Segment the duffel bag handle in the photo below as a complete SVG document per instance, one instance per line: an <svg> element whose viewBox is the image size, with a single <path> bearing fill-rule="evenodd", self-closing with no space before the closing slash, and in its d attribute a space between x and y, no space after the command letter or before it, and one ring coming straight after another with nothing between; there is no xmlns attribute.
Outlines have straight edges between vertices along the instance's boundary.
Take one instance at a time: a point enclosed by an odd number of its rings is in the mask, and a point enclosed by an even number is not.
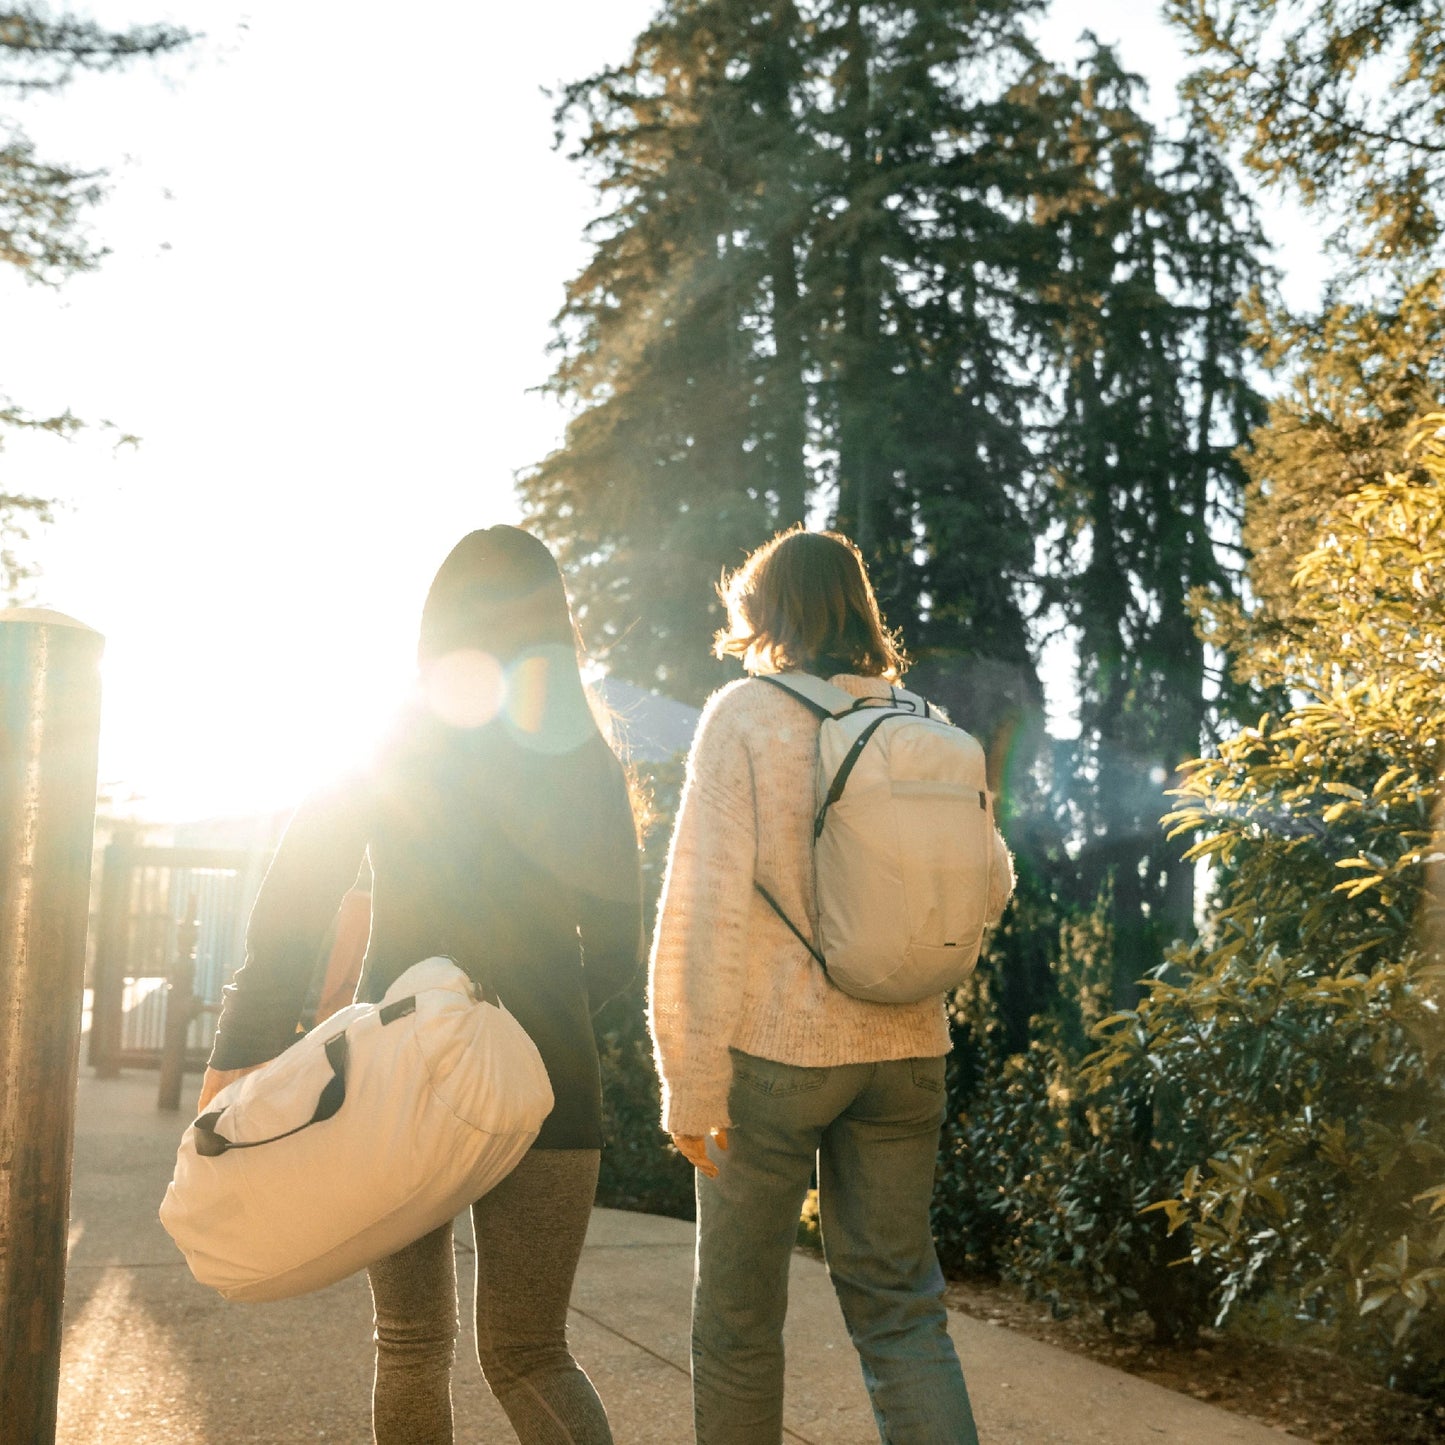
<svg viewBox="0 0 1445 1445"><path fill-rule="evenodd" d="M215 1126L224 1113L224 1109L208 1112L194 1120L196 1152L203 1157L217 1157L230 1150L256 1147L283 1139L334 1116L345 1101L348 1049L347 1036L344 1030L326 1043L324 1052L334 1074L323 1088L312 1116L296 1128L267 1139L243 1142L230 1141L217 1132Z"/></svg>

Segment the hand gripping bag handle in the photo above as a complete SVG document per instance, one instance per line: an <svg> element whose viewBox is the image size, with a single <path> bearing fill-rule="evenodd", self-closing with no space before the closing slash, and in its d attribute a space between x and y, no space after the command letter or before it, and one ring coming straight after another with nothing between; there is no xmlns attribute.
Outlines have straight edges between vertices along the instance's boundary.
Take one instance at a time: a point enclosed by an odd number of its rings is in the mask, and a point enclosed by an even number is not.
<svg viewBox="0 0 1445 1445"><path fill-rule="evenodd" d="M296 1128L267 1139L243 1142L230 1141L215 1131L215 1126L224 1113L225 1109L210 1111L194 1120L196 1153L204 1157L217 1157L231 1150L252 1148L278 1141L334 1116L344 1103L346 1091L345 1075L348 1056L347 1036L344 1030L327 1042L324 1052L334 1074L323 1088L311 1117Z"/></svg>

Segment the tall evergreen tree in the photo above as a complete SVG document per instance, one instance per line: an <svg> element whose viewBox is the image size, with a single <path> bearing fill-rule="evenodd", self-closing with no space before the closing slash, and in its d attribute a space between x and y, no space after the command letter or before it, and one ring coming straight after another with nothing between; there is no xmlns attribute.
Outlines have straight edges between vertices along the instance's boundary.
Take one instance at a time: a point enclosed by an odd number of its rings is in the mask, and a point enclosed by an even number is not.
<svg viewBox="0 0 1445 1445"><path fill-rule="evenodd" d="M1108 49L1096 48L1074 76L1045 76L1042 98L1057 110L1046 148L1059 184L1042 209L1054 278L1044 297L1053 319L1052 356L1063 378L1062 405L1049 434L1053 555L1044 588L1078 638L1081 738L1075 790L1086 840L1081 856L1085 897L1111 879L1118 1001L1133 1002L1136 982L1172 938L1189 935L1193 920L1193 871L1157 827L1177 768L1198 753L1216 685L1190 613L1191 594L1235 595L1241 560L1238 514L1244 477L1237 451L1262 416L1262 404L1247 375L1248 334L1240 303L1267 282L1261 237L1248 204L1219 153L1197 128L1175 142L1159 138L1133 107L1139 79L1122 71Z"/></svg>
<svg viewBox="0 0 1445 1445"><path fill-rule="evenodd" d="M1311 0L1286 6L1278 0L1168 0L1166 11L1202 64L1187 86L1219 139L1226 144L1243 137L1245 164L1268 181L1294 184L1308 204L1330 203L1352 218L1365 249L1377 259L1438 252L1443 236L1442 189L1445 185L1445 17L1438 3L1402 3L1398 0Z"/></svg>
<svg viewBox="0 0 1445 1445"><path fill-rule="evenodd" d="M953 6L765 5L753 0L674 0L640 39L628 65L571 88L562 117L581 121L578 154L599 166L599 186L615 203L597 229L593 263L570 286L554 388L580 408L563 448L523 481L524 498L574 566L581 610L621 673L696 698L727 674L705 657L716 611L707 607L704 582L781 524L819 514L859 534L891 616L907 624L917 652L965 649L1028 667L1027 634L1017 593L1034 560L1022 503L1030 458L1023 424L1026 341L1008 303L1024 198L985 199L1000 183L1022 192L1022 174L996 176L986 142L1015 119L1002 91L1034 59L1021 23L1034 4L996 3L962 11ZM958 264L962 221L977 238L968 264Z"/></svg>
<svg viewBox="0 0 1445 1445"><path fill-rule="evenodd" d="M798 46L785 4L775 15L754 4L716 3L671 6L638 40L628 64L568 88L558 121L578 125L577 156L593 168L610 209L593 227L594 257L568 287L552 389L578 409L563 447L522 482L526 504L572 568L580 617L616 672L684 697L699 698L727 674L707 657L708 639L719 618L708 585L773 527L799 519L806 504L804 475L807 411L794 234L801 224L796 178L802 165L787 76Z"/></svg>
<svg viewBox="0 0 1445 1445"><path fill-rule="evenodd" d="M101 198L103 176L42 159L20 126L8 116L0 115L0 261L34 284L56 286L75 273L95 268L102 254L79 229L82 215ZM153 56L186 43L190 35L172 26L140 26L112 32L90 21L51 17L33 5L0 12L0 95L19 99L29 92L60 90L79 70L106 71L139 56ZM31 571L22 551L30 525L50 521L49 502L20 488L0 485L0 595L13 595ZM7 431L33 430L68 436L83 424L68 412L48 417L35 415L0 389L0 451Z"/></svg>
<svg viewBox="0 0 1445 1445"><path fill-rule="evenodd" d="M967 714L983 673L1008 678L1025 694L1035 691L1023 594L1035 560L1030 521L1038 487L1029 427L1038 384L1030 369L1034 329L1027 311L1038 255L1028 206L1037 184L1032 160L1006 143L1035 120L1018 82L1040 64L1025 29L1037 5L1004 2L967 6L835 5L819 36L819 67L829 86L829 103L817 113L817 143L830 160L806 273L820 373L819 423L831 443L815 475L832 520L860 541L890 615L905 625L925 683Z"/></svg>
<svg viewBox="0 0 1445 1445"><path fill-rule="evenodd" d="M559 114L610 207L595 229L592 261L569 288L552 387L576 408L564 445L522 481L526 505L569 562L584 622L618 673L696 699L727 674L708 660L709 581L774 529L804 515L840 525L863 546L889 619L903 627L917 661L916 679L968 726L988 732L1004 703L1038 701L1033 656L1040 614L1058 615L1080 635L1084 730L1075 809L1090 892L1113 875L1121 991L1157 959L1159 940L1191 923L1191 872L1161 846L1164 780L1198 749L1208 698L1205 655L1190 626L1190 591L1230 595L1238 568L1240 469L1233 456L1260 414L1246 375L1241 300L1264 279L1255 225L1214 144L1198 128L1177 142L1160 138L1135 109L1136 81L1101 47L1073 74L1044 63L1027 35L1035 0L908 4L894 0L668 0L624 66L571 87Z"/></svg>

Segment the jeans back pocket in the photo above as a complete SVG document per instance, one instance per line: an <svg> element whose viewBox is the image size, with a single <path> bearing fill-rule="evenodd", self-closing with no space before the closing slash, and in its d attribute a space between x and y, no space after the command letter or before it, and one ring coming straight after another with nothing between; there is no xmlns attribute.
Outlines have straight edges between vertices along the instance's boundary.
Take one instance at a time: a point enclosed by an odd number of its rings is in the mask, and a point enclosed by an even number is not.
<svg viewBox="0 0 1445 1445"><path fill-rule="evenodd" d="M919 1088L932 1093L942 1093L945 1086L945 1074L946 1060L943 1056L935 1058L915 1058L910 1060L910 1066L913 1083Z"/></svg>
<svg viewBox="0 0 1445 1445"><path fill-rule="evenodd" d="M737 1050L732 1050L734 1080L745 1085L756 1092L771 1097L782 1097L810 1092L822 1087L828 1072L826 1068L792 1065L749 1055Z"/></svg>

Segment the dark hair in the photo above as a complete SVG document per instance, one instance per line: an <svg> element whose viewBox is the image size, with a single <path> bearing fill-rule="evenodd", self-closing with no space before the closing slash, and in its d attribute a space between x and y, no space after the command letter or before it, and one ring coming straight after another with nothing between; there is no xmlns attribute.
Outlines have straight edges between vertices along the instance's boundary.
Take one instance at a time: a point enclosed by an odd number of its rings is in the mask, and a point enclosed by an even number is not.
<svg viewBox="0 0 1445 1445"><path fill-rule="evenodd" d="M542 541L518 527L499 525L466 534L452 549L437 572L423 607L418 643L423 705L431 720L423 739L427 748L437 744L436 726L453 739L497 718L505 736L520 748L515 758L557 769L560 757L596 747L616 758L613 722L596 691L587 689L580 674L584 651L556 560ZM631 768L623 764L630 802L639 824L649 817L647 797Z"/></svg>
<svg viewBox="0 0 1445 1445"><path fill-rule="evenodd" d="M544 542L515 526L499 525L466 534L450 551L433 580L423 608L418 645L418 661L425 662L463 648L485 651L504 664L529 648L552 645L576 647L576 631L559 568Z"/></svg>
<svg viewBox="0 0 1445 1445"><path fill-rule="evenodd" d="M714 637L717 656L739 656L750 671L845 671L899 681L908 663L898 640L885 626L859 550L851 540L835 532L810 532L798 526L778 534L751 554L718 584L718 592L728 611L728 625Z"/></svg>

